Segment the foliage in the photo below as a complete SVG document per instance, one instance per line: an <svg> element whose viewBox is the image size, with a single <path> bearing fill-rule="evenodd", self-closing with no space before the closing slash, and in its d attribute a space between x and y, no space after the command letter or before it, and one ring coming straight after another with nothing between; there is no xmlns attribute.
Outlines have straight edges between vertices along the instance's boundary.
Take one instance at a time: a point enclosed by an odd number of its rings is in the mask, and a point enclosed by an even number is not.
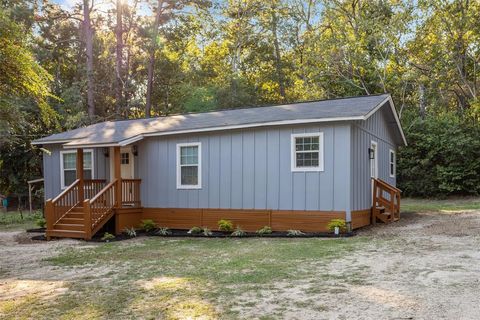
<svg viewBox="0 0 480 320"><path fill-rule="evenodd" d="M467 194L476 195L480 194L480 124L469 121L461 120L449 113L440 117L428 117L423 121L415 121L406 132L409 146L401 149L398 155L398 185L405 195L410 196L433 197L442 197L454 194Z"/></svg>
<svg viewBox="0 0 480 320"><path fill-rule="evenodd" d="M288 230L287 232L287 236L301 236L306 234L299 230Z"/></svg>
<svg viewBox="0 0 480 320"><path fill-rule="evenodd" d="M203 232L201 231L203 231L201 227L197 227L195 226L191 228L188 232L188 234L198 235L199 234Z"/></svg>
<svg viewBox="0 0 480 320"><path fill-rule="evenodd" d="M272 231L271 227L267 226L264 226L264 227L256 231L256 232L258 235L262 235L271 234L272 232Z"/></svg>
<svg viewBox="0 0 480 320"><path fill-rule="evenodd" d="M205 227L203 229L203 235L208 237L213 235L212 231L209 229Z"/></svg>
<svg viewBox="0 0 480 320"><path fill-rule="evenodd" d="M333 232L337 226L339 228L340 232L344 232L347 230L346 221L343 219L332 219L327 225L327 229Z"/></svg>
<svg viewBox="0 0 480 320"><path fill-rule="evenodd" d="M170 233L172 233L170 229L166 227L160 227L156 232L156 234L162 236L167 236L172 234Z"/></svg>
<svg viewBox="0 0 480 320"><path fill-rule="evenodd" d="M137 236L137 234L135 228L131 227L132 228L128 228L128 227L124 229L124 232L128 237L133 238Z"/></svg>
<svg viewBox="0 0 480 320"><path fill-rule="evenodd" d="M35 222L36 225L40 228L45 228L46 226L46 219L42 217L38 219Z"/></svg>
<svg viewBox="0 0 480 320"><path fill-rule="evenodd" d="M141 229L145 230L146 232L150 232L154 230L157 226L155 222L153 220L149 219L144 219L146 220L142 220L140 225Z"/></svg>
<svg viewBox="0 0 480 320"><path fill-rule="evenodd" d="M101 239L102 241L109 242L110 240L114 240L115 239L115 235L111 234L112 233L105 232L102 238Z"/></svg>
<svg viewBox="0 0 480 320"><path fill-rule="evenodd" d="M233 224L232 222L228 220L223 219L218 221L218 228L220 231L227 232L232 232L234 228Z"/></svg>
<svg viewBox="0 0 480 320"><path fill-rule="evenodd" d="M232 232L231 236L234 237L242 237L246 235L247 234L241 227L237 225L236 230Z"/></svg>

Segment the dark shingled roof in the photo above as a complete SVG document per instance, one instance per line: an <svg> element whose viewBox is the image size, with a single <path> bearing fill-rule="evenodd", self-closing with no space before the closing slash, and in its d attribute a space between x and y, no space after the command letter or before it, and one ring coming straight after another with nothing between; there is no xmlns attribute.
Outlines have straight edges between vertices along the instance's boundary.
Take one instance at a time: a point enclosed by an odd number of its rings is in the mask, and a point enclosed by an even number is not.
<svg viewBox="0 0 480 320"><path fill-rule="evenodd" d="M351 120L363 120L370 113L391 97L387 94L304 102L272 106L225 110L200 113L192 113L153 118L117 121L108 121L45 137L34 141L32 144L66 143L66 147L93 145L121 144L125 140L139 138L153 134L172 134L184 132L189 132L230 129L238 127L256 127L264 125L278 125L291 122L298 123Z"/></svg>

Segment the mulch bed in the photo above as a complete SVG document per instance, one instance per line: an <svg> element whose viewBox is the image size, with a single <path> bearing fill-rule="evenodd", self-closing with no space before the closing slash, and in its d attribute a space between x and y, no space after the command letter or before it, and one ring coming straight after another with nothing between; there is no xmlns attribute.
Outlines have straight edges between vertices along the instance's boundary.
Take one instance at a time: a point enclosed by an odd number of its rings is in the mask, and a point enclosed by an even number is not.
<svg viewBox="0 0 480 320"><path fill-rule="evenodd" d="M260 235L254 232L248 232L243 236L233 237L230 233L226 233L218 231L212 231L212 235L208 236L201 234L192 234L188 233L188 230L174 229L170 229L170 235L160 235L156 233L156 230L148 233L142 230L137 230L137 237L152 237L175 238L230 238L234 239L249 238L343 238L355 236L356 232L349 232L336 235L332 233L320 232L311 232L300 235L290 235L285 231L274 231L270 234L266 234ZM89 242L113 242L126 240L134 238L123 233L119 235L116 235L114 239L107 240L102 240L103 234L97 233ZM40 241L47 240L44 234L40 235L36 235L30 238L31 240ZM41 229L31 229L26 232L35 233L45 232L45 230L39 231Z"/></svg>

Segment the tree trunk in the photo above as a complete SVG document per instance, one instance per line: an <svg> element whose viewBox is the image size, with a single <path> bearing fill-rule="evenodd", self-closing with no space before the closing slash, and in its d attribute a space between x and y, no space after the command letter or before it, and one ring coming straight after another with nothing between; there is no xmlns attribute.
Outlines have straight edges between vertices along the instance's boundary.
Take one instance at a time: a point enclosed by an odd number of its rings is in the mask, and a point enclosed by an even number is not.
<svg viewBox="0 0 480 320"><path fill-rule="evenodd" d="M154 72L155 56L156 46L161 15L162 14L163 0L158 0L158 6L155 21L153 28L152 40L147 69L148 74L147 77L147 85L146 100L145 113L147 118L150 118L151 114L151 99L153 87L153 76Z"/></svg>
<svg viewBox="0 0 480 320"><path fill-rule="evenodd" d="M86 51L87 63L86 62L87 75L87 109L90 120L92 120L95 115L94 94L94 89L93 66L93 32L90 17L90 13L89 0L83 0L83 13L84 17L83 22Z"/></svg>
<svg viewBox="0 0 480 320"><path fill-rule="evenodd" d="M116 113L117 117L120 117L122 112L122 65L123 53L122 55L123 45L123 41L122 37L123 33L122 18L122 0L116 0L116 26L115 30L116 40L116 63L115 99L115 103Z"/></svg>
<svg viewBox="0 0 480 320"><path fill-rule="evenodd" d="M274 5L271 9L272 11L271 24L274 43L275 55L275 65L279 87L279 92L283 102L285 99L285 90L284 79L282 67L280 48L277 31L278 18L276 12L276 8Z"/></svg>
<svg viewBox="0 0 480 320"><path fill-rule="evenodd" d="M420 118L423 120L425 120L426 112L425 93L425 87L423 83L420 83L419 86L419 110Z"/></svg>

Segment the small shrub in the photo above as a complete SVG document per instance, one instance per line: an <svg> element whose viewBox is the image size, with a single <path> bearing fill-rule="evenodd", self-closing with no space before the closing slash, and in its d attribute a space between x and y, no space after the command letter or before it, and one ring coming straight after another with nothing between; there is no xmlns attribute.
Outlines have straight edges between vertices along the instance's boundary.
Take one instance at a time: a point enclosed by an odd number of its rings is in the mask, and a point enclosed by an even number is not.
<svg viewBox="0 0 480 320"><path fill-rule="evenodd" d="M46 220L42 217L42 218L37 219L35 223L36 223L36 225L40 228L45 228L46 224Z"/></svg>
<svg viewBox="0 0 480 320"><path fill-rule="evenodd" d="M329 231L330 230L332 233L335 229L335 227L337 227L339 228L341 232L345 232L347 228L346 227L346 223L344 219L333 219L328 223L327 227Z"/></svg>
<svg viewBox="0 0 480 320"><path fill-rule="evenodd" d="M272 232L272 231L271 227L267 226L265 226L255 232L259 235L271 234Z"/></svg>
<svg viewBox="0 0 480 320"><path fill-rule="evenodd" d="M113 234L106 232L105 232L103 237L100 239L103 241L109 242L111 240L115 239L115 236Z"/></svg>
<svg viewBox="0 0 480 320"><path fill-rule="evenodd" d="M191 228L188 232L188 234L192 234L197 235L201 233L202 233L203 229L202 231L202 228L194 226L194 227Z"/></svg>
<svg viewBox="0 0 480 320"><path fill-rule="evenodd" d="M132 228L126 228L125 227L124 232L128 237L133 238L137 236L137 234L135 228L131 227Z"/></svg>
<svg viewBox="0 0 480 320"><path fill-rule="evenodd" d="M306 234L299 230L288 230L287 232L287 236L299 236L304 235Z"/></svg>
<svg viewBox="0 0 480 320"><path fill-rule="evenodd" d="M171 234L172 233L169 228L165 227L161 227L157 230L156 234L162 236L167 236Z"/></svg>
<svg viewBox="0 0 480 320"><path fill-rule="evenodd" d="M236 237L242 237L246 235L246 233L243 229L242 230L240 226L237 226L235 231L232 232L231 236Z"/></svg>
<svg viewBox="0 0 480 320"><path fill-rule="evenodd" d="M152 220L151 219L141 220L141 228L145 230L147 232L153 231L156 227L156 223Z"/></svg>
<svg viewBox="0 0 480 320"><path fill-rule="evenodd" d="M227 232L232 232L234 228L233 225L232 221L222 219L218 221L218 228L220 231Z"/></svg>
<svg viewBox="0 0 480 320"><path fill-rule="evenodd" d="M205 227L203 229L203 235L209 237L207 236L212 236L213 234L211 230Z"/></svg>

